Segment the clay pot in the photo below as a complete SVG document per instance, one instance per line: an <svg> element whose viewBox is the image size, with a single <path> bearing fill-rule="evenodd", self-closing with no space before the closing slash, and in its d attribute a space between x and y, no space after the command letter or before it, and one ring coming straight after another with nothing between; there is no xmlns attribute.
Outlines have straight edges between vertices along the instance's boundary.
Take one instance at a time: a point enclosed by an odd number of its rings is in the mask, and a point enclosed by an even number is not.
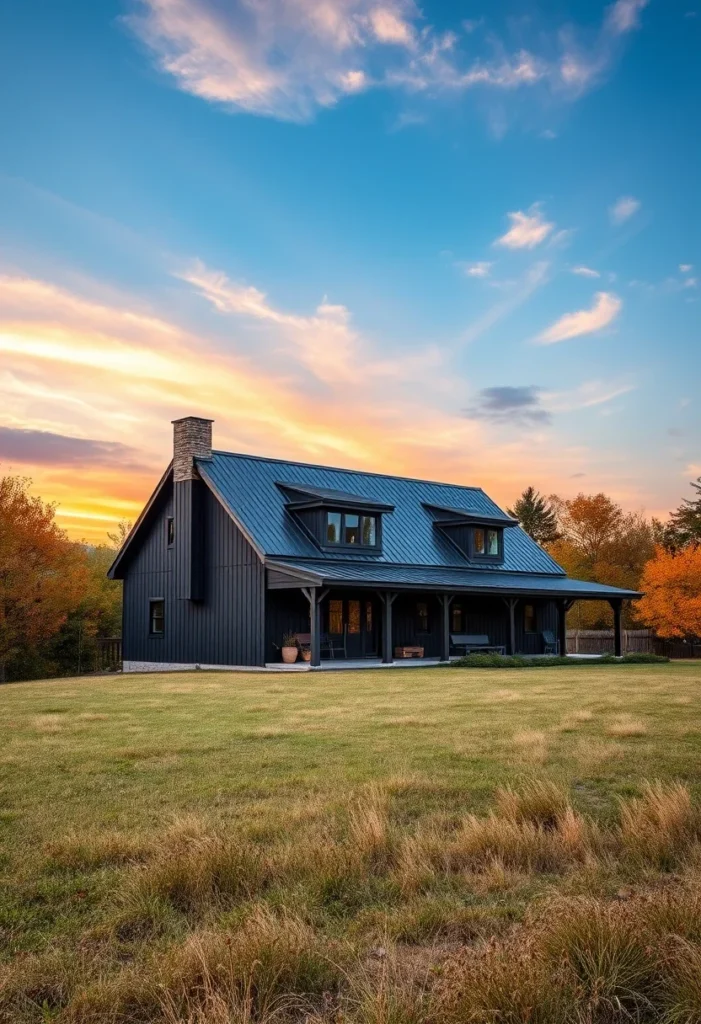
<svg viewBox="0 0 701 1024"><path fill-rule="evenodd" d="M298 653L297 647L287 646L281 648L283 664L291 664L296 662Z"/></svg>
<svg viewBox="0 0 701 1024"><path fill-rule="evenodd" d="M311 649L307 648L303 648L301 652L302 660L306 662L311 662Z"/></svg>

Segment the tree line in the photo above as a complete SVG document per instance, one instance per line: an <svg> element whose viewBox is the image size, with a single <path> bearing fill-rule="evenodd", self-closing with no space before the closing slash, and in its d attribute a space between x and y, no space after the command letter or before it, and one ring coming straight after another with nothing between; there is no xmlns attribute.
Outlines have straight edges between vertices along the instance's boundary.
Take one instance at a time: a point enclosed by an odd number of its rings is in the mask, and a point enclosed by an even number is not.
<svg viewBox="0 0 701 1024"><path fill-rule="evenodd" d="M629 628L650 626L660 637L690 639L701 637L701 480L701 476L692 484L692 498L684 498L665 523L637 512L626 512L606 494L578 494L574 499L562 499L556 495L544 496L533 487L528 487L508 511L534 540L547 550L569 575L576 578L644 592L644 598L624 608L624 624ZM576 602L567 623L574 628L608 628L611 623L611 612L607 602Z"/></svg>
<svg viewBox="0 0 701 1024"><path fill-rule="evenodd" d="M29 479L17 476L0 477L0 681L76 674L95 668L99 638L121 636L121 582L108 580L106 574L131 525L123 520L102 545L71 541L55 520L56 505L32 494ZM508 511L532 538L547 550L571 577L645 592L645 597L624 609L624 624L629 628L649 626L661 637L697 638L701 636L701 477L692 484L693 496L682 501L666 523L624 510L606 494L580 494L571 499L543 495L529 486ZM612 612L606 602L577 602L569 615L571 628L609 628Z"/></svg>

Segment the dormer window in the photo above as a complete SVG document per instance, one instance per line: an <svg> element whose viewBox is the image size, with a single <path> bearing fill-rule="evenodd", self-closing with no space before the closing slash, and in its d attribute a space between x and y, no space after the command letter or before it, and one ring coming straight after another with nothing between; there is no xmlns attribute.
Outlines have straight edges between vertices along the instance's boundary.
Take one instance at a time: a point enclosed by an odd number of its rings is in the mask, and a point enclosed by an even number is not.
<svg viewBox="0 0 701 1024"><path fill-rule="evenodd" d="M326 544L331 545L355 546L367 548L373 548L377 546L377 520L375 516L352 513L326 512Z"/></svg>
<svg viewBox="0 0 701 1024"><path fill-rule="evenodd" d="M473 532L473 554L478 557L499 557L500 551L500 530L493 529L475 528Z"/></svg>
<svg viewBox="0 0 701 1024"><path fill-rule="evenodd" d="M471 562L499 565L504 561L504 530L518 526L517 521L497 511L477 510L438 505L426 504L426 508L434 518L434 527Z"/></svg>
<svg viewBox="0 0 701 1024"><path fill-rule="evenodd" d="M356 550L375 555L382 554L382 515L394 512L394 506L376 498L330 488L314 486L295 482L277 482L285 497L287 511L304 531L322 550L350 552Z"/></svg>

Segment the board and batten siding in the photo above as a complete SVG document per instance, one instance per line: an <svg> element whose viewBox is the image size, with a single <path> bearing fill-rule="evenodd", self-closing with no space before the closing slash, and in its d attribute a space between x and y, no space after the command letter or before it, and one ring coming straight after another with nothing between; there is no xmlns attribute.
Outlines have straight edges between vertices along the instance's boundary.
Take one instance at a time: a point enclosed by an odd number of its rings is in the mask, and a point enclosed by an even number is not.
<svg viewBox="0 0 701 1024"><path fill-rule="evenodd" d="M256 666L264 663L265 578L263 566L259 556L215 497L206 489L202 493L200 535L203 573L201 602L180 598L176 567L177 531L188 526L175 516L176 545L168 548L166 519L174 514L173 488L171 484L153 514L127 570L124 581L123 657L125 662ZM150 636L149 601L159 598L165 601L165 628L163 636Z"/></svg>

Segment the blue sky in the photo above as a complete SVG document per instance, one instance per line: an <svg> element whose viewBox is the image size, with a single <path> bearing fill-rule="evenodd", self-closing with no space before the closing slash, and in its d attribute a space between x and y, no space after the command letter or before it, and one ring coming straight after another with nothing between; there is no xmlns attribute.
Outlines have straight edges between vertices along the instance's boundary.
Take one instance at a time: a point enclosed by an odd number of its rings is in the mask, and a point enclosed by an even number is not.
<svg viewBox="0 0 701 1024"><path fill-rule="evenodd" d="M76 534L96 537L121 515L134 516L168 454L170 418L192 412L213 415L221 447L479 483L505 503L528 484L567 495L604 489L628 507L663 514L688 492L688 479L701 473L700 353L701 181L701 5L698 0L617 0L613 3L423 3L359 0L150 0L52 5L28 0L5 9L0 40L2 142L0 159L0 468L32 474L41 493L60 501L63 521Z"/></svg>

